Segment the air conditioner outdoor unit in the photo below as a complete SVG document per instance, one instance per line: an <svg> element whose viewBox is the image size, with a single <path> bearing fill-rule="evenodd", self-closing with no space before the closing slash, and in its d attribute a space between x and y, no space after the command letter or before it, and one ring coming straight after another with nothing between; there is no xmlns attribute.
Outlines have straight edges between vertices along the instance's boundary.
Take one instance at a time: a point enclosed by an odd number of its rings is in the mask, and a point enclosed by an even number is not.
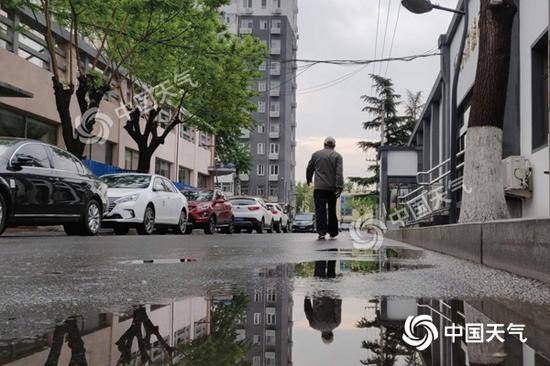
<svg viewBox="0 0 550 366"><path fill-rule="evenodd" d="M503 160L503 168L504 190L507 195L523 198L528 198L532 197L532 183L531 181L532 169L529 161L523 157L519 156L511 156Z"/></svg>

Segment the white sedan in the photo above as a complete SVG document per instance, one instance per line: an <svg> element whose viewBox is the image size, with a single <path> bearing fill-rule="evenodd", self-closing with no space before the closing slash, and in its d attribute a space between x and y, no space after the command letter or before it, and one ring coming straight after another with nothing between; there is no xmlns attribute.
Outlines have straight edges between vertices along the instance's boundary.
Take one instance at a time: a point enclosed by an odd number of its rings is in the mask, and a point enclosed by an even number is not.
<svg viewBox="0 0 550 366"><path fill-rule="evenodd" d="M228 200L232 204L233 210L235 232L239 233L243 229L250 234L254 229L258 233L263 233L264 229L269 233L273 233L273 216L271 211L267 207L265 203L261 198L253 197L234 197Z"/></svg>
<svg viewBox="0 0 550 366"><path fill-rule="evenodd" d="M279 204L275 203L266 203L267 207L271 210L273 216L274 226L274 230L278 233L282 232L288 232L288 223L289 219L288 215L284 211L284 210Z"/></svg>
<svg viewBox="0 0 550 366"><path fill-rule="evenodd" d="M109 204L108 210L103 220L102 227L112 227L117 235L126 235L131 227L135 227L140 235L151 235L156 229L157 233L164 234L171 228L175 234L185 234L188 210L186 197L178 191L171 181L164 177L159 175L128 173L105 175L99 178L108 185L107 193Z"/></svg>

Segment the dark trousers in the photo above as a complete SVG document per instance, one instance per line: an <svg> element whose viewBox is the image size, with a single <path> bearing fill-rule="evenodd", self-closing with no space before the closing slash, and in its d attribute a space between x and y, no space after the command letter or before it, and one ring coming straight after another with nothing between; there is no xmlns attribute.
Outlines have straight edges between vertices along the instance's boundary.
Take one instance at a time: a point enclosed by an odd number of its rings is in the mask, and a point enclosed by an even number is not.
<svg viewBox="0 0 550 366"><path fill-rule="evenodd" d="M337 197L333 191L323 190L314 190L314 199L316 219L316 228L318 234L323 235L329 234L332 236L338 235L338 221L336 211L336 203Z"/></svg>

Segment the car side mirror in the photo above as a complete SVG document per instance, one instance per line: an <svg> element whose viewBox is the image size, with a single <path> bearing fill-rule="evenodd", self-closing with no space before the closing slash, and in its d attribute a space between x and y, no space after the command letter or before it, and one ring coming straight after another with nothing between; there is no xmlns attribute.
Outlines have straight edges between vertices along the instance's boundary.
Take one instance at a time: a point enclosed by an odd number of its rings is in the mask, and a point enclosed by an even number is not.
<svg viewBox="0 0 550 366"><path fill-rule="evenodd" d="M19 156L20 157L15 157L10 161L9 166L11 169L12 170L21 170L23 166L25 166L30 160L31 159L26 159Z"/></svg>

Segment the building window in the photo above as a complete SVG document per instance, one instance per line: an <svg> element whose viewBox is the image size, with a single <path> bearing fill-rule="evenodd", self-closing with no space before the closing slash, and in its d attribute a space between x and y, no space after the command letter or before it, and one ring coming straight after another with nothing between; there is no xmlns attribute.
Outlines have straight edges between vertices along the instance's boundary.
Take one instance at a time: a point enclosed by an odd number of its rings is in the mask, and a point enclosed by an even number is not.
<svg viewBox="0 0 550 366"><path fill-rule="evenodd" d="M257 187L257 191L256 189L257 193L256 191L257 196L262 197L265 195L265 191L264 186L260 186L262 185L258 186Z"/></svg>
<svg viewBox="0 0 550 366"><path fill-rule="evenodd" d="M265 133L265 125L261 124L259 125L258 125L257 129L258 133L263 134L261 133Z"/></svg>
<svg viewBox="0 0 550 366"><path fill-rule="evenodd" d="M22 114L20 114L4 109L0 108L0 136L15 137L27 138L37 140L54 145L56 145L57 139L57 126L51 125L26 116Z"/></svg>
<svg viewBox="0 0 550 366"><path fill-rule="evenodd" d="M270 164L269 169L270 170L269 173L271 175L278 175L279 173L279 165L277 164Z"/></svg>
<svg viewBox="0 0 550 366"><path fill-rule="evenodd" d="M265 92L267 89L266 81L261 81L259 82L258 83L258 91L261 92Z"/></svg>
<svg viewBox="0 0 550 366"><path fill-rule="evenodd" d="M114 144L108 141L103 142L105 143L97 143L88 145L87 151L85 153L87 158L96 161L104 163L108 165L113 165L113 158Z"/></svg>
<svg viewBox="0 0 550 366"><path fill-rule="evenodd" d="M261 0L261 7L262 9L266 9L267 5L267 0Z"/></svg>
<svg viewBox="0 0 550 366"><path fill-rule="evenodd" d="M274 185L270 185L269 190L269 195L272 197L278 197L279 191L278 186Z"/></svg>
<svg viewBox="0 0 550 366"><path fill-rule="evenodd" d="M280 73L281 66L280 62L276 61L272 61L270 65L270 68L271 72L276 74Z"/></svg>
<svg viewBox="0 0 550 366"><path fill-rule="evenodd" d="M253 359L252 366L261 366L261 357L259 356L253 356Z"/></svg>
<svg viewBox="0 0 550 366"><path fill-rule="evenodd" d="M278 102L272 102L270 105L270 111L275 112L279 112L280 110L280 103Z"/></svg>
<svg viewBox="0 0 550 366"><path fill-rule="evenodd" d="M264 176L265 174L265 165L261 164L258 164L257 167L257 175L260 176Z"/></svg>
<svg viewBox="0 0 550 366"><path fill-rule="evenodd" d="M262 300L262 294L261 290L254 290L254 302L261 302Z"/></svg>
<svg viewBox="0 0 550 366"><path fill-rule="evenodd" d="M275 29L281 29L281 20L279 19L274 19L272 22L272 28Z"/></svg>
<svg viewBox="0 0 550 366"><path fill-rule="evenodd" d="M248 182L241 182L241 195L248 195L249 193L249 189Z"/></svg>
<svg viewBox="0 0 550 366"><path fill-rule="evenodd" d="M257 154L260 155L264 155L265 153L265 143L258 143L257 146Z"/></svg>
<svg viewBox="0 0 550 366"><path fill-rule="evenodd" d="M260 28L261 30L265 30L267 29L268 21L266 20L260 20Z"/></svg>
<svg viewBox="0 0 550 366"><path fill-rule="evenodd" d="M274 50L280 50L281 46L281 41L278 39L272 39L271 42L271 49Z"/></svg>
<svg viewBox="0 0 550 366"><path fill-rule="evenodd" d="M139 155L138 151L129 148L125 148L125 164L124 168L127 170L130 170L134 171L138 169L138 159Z"/></svg>
<svg viewBox="0 0 550 366"><path fill-rule="evenodd" d="M254 313L254 317L253 321L254 325L260 325L261 321L261 313Z"/></svg>
<svg viewBox="0 0 550 366"><path fill-rule="evenodd" d="M243 7L246 8L252 8L253 6L253 0L243 0Z"/></svg>
<svg viewBox="0 0 550 366"><path fill-rule="evenodd" d="M208 180L209 176L204 174L199 173L197 177L197 184L198 188L208 188Z"/></svg>
<svg viewBox="0 0 550 366"><path fill-rule="evenodd" d="M167 161L162 159L156 158L155 167L155 174L157 174L165 177L170 179L171 163Z"/></svg>
<svg viewBox="0 0 550 366"><path fill-rule="evenodd" d="M191 170L181 166L179 167L178 178L178 182L184 183L190 185L191 171Z"/></svg>
<svg viewBox="0 0 550 366"><path fill-rule="evenodd" d="M263 101L258 101L258 105L257 110L258 113L265 113L266 109L266 103Z"/></svg>
<svg viewBox="0 0 550 366"><path fill-rule="evenodd" d="M532 132L532 149L536 149L548 145L549 121L548 88L548 32L535 44L532 50Z"/></svg>
<svg viewBox="0 0 550 366"><path fill-rule="evenodd" d="M272 123L270 126L270 133L279 133L280 131L280 125L277 123Z"/></svg>
<svg viewBox="0 0 550 366"><path fill-rule="evenodd" d="M277 9L281 8L281 0L273 0L273 7Z"/></svg>
<svg viewBox="0 0 550 366"><path fill-rule="evenodd" d="M276 345L276 332L273 330L266 330L265 333L265 341L266 345L270 345L272 346Z"/></svg>
<svg viewBox="0 0 550 366"><path fill-rule="evenodd" d="M262 71L266 71L267 69L267 65L266 61L263 61L261 65L259 66L259 70Z"/></svg>
<svg viewBox="0 0 550 366"><path fill-rule="evenodd" d="M253 344L257 345L261 344L261 336L259 335L253 335Z"/></svg>
<svg viewBox="0 0 550 366"><path fill-rule="evenodd" d="M242 19L241 22L241 28L246 29L252 29L253 27L253 20L251 19Z"/></svg>
<svg viewBox="0 0 550 366"><path fill-rule="evenodd" d="M190 127L181 125L180 132L180 137L191 142L194 142L195 140L195 131Z"/></svg>
<svg viewBox="0 0 550 366"><path fill-rule="evenodd" d="M276 322L276 318L275 309L271 308L266 308L266 324L269 325L274 325Z"/></svg>
<svg viewBox="0 0 550 366"><path fill-rule="evenodd" d="M269 288L267 291L267 302L276 302L277 298L276 292L275 288Z"/></svg>
<svg viewBox="0 0 550 366"><path fill-rule="evenodd" d="M270 143L270 147L269 152L271 154L277 154L279 153L279 149L280 147L279 143Z"/></svg>

